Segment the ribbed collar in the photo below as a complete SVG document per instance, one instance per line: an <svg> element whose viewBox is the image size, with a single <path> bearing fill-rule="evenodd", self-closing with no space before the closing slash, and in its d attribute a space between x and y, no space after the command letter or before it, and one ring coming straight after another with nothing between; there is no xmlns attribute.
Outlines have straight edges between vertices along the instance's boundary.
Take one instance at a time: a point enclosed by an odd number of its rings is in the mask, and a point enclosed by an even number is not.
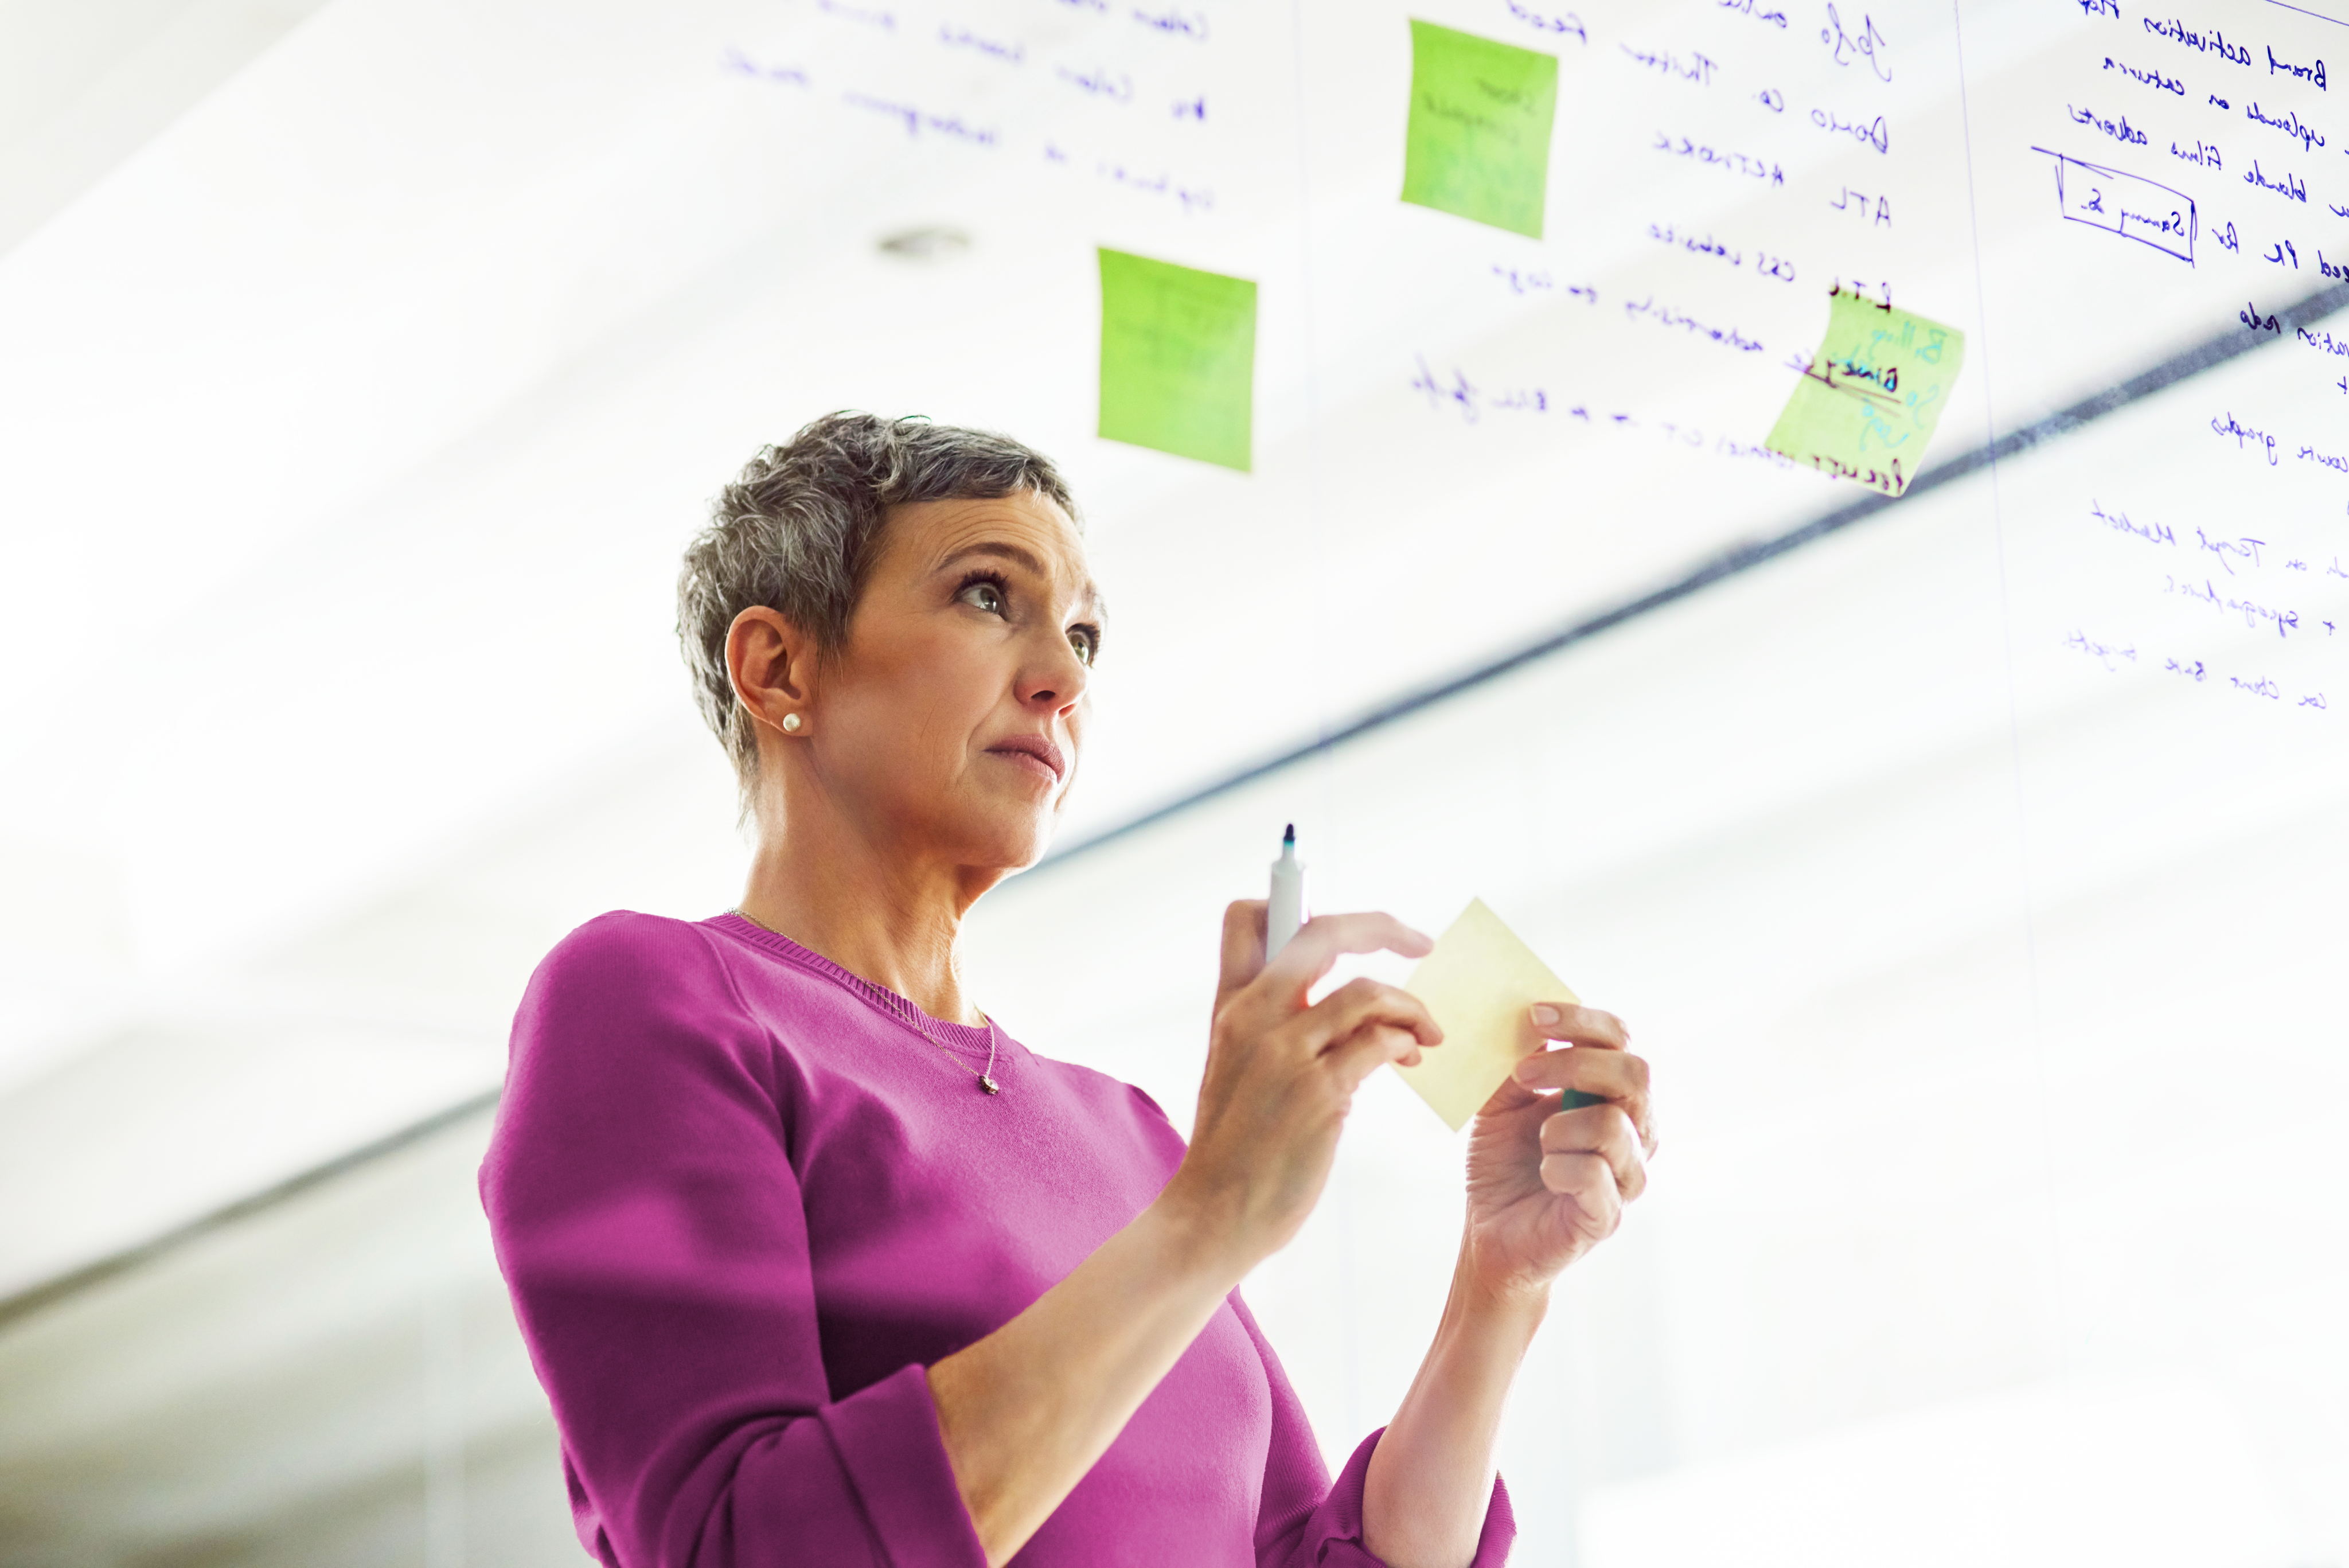
<svg viewBox="0 0 2349 1568"><path fill-rule="evenodd" d="M958 1058L968 1056L975 1067L983 1064L990 1053L990 1032L987 1027L968 1025L934 1018L905 997L865 980L820 954L731 910L701 923L834 983L923 1039L951 1048ZM1007 1064L1024 1051L998 1025L993 1034L996 1075L1000 1078Z"/></svg>

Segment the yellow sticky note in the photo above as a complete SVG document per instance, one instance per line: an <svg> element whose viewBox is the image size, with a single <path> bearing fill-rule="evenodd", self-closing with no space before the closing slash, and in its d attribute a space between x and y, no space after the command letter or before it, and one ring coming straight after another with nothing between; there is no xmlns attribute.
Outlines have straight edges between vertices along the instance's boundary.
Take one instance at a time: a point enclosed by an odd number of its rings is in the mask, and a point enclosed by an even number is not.
<svg viewBox="0 0 2349 1568"><path fill-rule="evenodd" d="M1527 1027L1528 1010L1536 1002L1576 1002L1579 1000L1480 898L1470 903L1415 969L1404 988L1424 1003L1444 1034L1444 1044L1423 1053L1421 1065L1395 1069L1455 1132L1464 1126L1508 1077L1517 1062L1537 1045Z"/></svg>
<svg viewBox="0 0 2349 1568"><path fill-rule="evenodd" d="M1918 470L1963 361L1963 333L1839 286L1832 295L1828 329L1817 354L1790 366L1802 375L1764 444L1767 448L1836 476L1852 479L1889 495L1900 496Z"/></svg>

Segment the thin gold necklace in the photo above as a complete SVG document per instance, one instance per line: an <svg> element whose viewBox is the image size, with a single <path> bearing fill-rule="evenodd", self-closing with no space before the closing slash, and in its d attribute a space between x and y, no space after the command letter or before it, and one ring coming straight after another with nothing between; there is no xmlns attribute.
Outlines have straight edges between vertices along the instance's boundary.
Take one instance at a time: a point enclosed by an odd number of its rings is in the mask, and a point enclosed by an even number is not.
<svg viewBox="0 0 2349 1568"><path fill-rule="evenodd" d="M973 1071L953 1050L934 1035L915 1018L892 1012L891 1016L913 1028L920 1036L936 1048L958 1067L975 1077L985 1095L993 1096L1000 1094L1000 1086L991 1075L997 1054L998 1033L990 1016L981 1010L988 1033L989 1051L986 1070ZM789 940L793 940L737 906L730 911L762 929Z"/></svg>

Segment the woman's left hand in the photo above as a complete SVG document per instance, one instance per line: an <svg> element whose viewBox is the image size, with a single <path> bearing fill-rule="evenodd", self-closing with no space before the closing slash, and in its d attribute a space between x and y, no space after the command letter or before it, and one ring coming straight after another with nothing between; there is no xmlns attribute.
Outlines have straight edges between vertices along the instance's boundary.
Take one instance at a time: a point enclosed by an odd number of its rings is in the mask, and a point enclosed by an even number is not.
<svg viewBox="0 0 2349 1568"><path fill-rule="evenodd" d="M1363 1547L1382 1561L1398 1563L1460 1563L1475 1557L1493 1492L1493 1449L1506 1394L1547 1305L1547 1285L1561 1270L1615 1230L1624 1205L1646 1187L1644 1158L1654 1150L1647 1063L1629 1053L1627 1033L1615 1016L1569 1002L1536 1003L1522 1021L1524 1048L1531 1052L1475 1117L1469 1151L1467 1220L1453 1290L1427 1359L1371 1456L1363 1491ZM1602 1097L1599 1103L1566 1110L1557 1094L1567 1088ZM1567 1042L1568 1050L1542 1050L1547 1041Z"/></svg>
<svg viewBox="0 0 2349 1568"><path fill-rule="evenodd" d="M1630 1054L1623 1023L1610 1013L1564 1002L1535 1005L1524 1024L1532 1042L1566 1042L1568 1049L1536 1049L1481 1109L1473 1127L1468 1159L1468 1211L1463 1262L1484 1289L1502 1297L1543 1289L1565 1267L1615 1231L1624 1204L1637 1198L1646 1186L1645 1160L1657 1149L1646 1060ZM1599 1096L1605 1103L1560 1109L1560 1089Z"/></svg>

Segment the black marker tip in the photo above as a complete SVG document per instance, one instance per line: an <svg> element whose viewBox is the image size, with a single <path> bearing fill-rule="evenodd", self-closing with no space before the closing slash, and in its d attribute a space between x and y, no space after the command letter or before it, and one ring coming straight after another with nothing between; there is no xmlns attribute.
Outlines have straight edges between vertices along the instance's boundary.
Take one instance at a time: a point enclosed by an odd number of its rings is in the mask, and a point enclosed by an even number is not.
<svg viewBox="0 0 2349 1568"><path fill-rule="evenodd" d="M1284 846L1293 846L1296 836L1295 828L1293 823L1287 826L1284 832L1283 840Z"/></svg>

